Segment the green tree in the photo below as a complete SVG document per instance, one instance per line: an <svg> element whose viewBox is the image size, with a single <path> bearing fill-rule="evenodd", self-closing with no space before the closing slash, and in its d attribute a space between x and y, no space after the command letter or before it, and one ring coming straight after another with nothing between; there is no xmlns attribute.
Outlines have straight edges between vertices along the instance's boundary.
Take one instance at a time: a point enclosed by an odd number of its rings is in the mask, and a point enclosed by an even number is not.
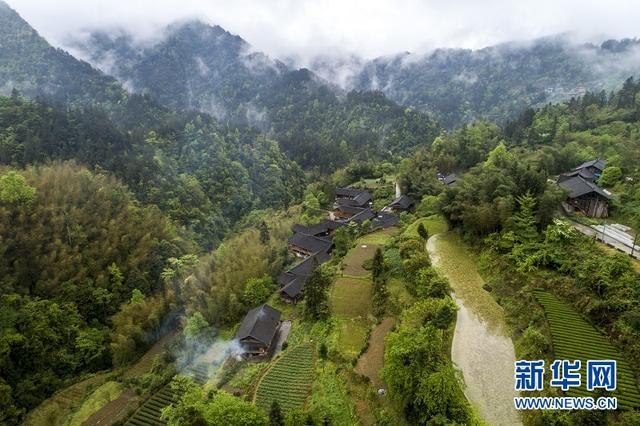
<svg viewBox="0 0 640 426"><path fill-rule="evenodd" d="M603 171L597 182L603 186L608 187L612 186L619 181L622 176L622 171L620 167L613 166L611 167L606 167Z"/></svg>
<svg viewBox="0 0 640 426"><path fill-rule="evenodd" d="M323 342L322 342L319 347L318 356L319 354L320 359L324 361L325 360L327 359L328 351L327 345Z"/></svg>
<svg viewBox="0 0 640 426"><path fill-rule="evenodd" d="M270 408L269 415L269 422L270 426L284 426L284 417L281 409L279 403L275 400L273 400Z"/></svg>
<svg viewBox="0 0 640 426"><path fill-rule="evenodd" d="M261 278L252 278L247 281L245 285L245 289L242 297L245 305L250 306L255 306L266 302L276 289L276 285L271 277L266 275Z"/></svg>
<svg viewBox="0 0 640 426"><path fill-rule="evenodd" d="M328 316L329 312L328 297L328 290L332 281L329 273L322 265L315 268L305 284L304 291L304 315L306 319L314 321L324 319Z"/></svg>
<svg viewBox="0 0 640 426"><path fill-rule="evenodd" d="M423 223L421 222L418 226L417 231L421 238L426 241L429 237L428 231L427 230Z"/></svg>
<svg viewBox="0 0 640 426"><path fill-rule="evenodd" d="M145 299L144 295L139 289L135 288L132 291L131 297L129 303L133 305L138 305L143 303Z"/></svg>
<svg viewBox="0 0 640 426"><path fill-rule="evenodd" d="M205 319L203 315L199 312L195 312L187 318L186 324L183 331L184 336L188 339L199 339L202 335L209 327L209 323Z"/></svg>
<svg viewBox="0 0 640 426"><path fill-rule="evenodd" d="M536 203L535 199L528 190L526 193L518 197L517 200L519 206L519 210L513 217L513 229L518 241L525 244L534 242L539 236L537 229L537 225L534 211Z"/></svg>
<svg viewBox="0 0 640 426"><path fill-rule="evenodd" d="M35 198L37 189L28 185L24 176L14 171L10 171L4 175L0 176L0 202L13 207L25 205L31 203Z"/></svg>
<svg viewBox="0 0 640 426"><path fill-rule="evenodd" d="M270 238L269 230L268 226L264 220L263 220L259 223L258 227L260 234L260 240L263 244L267 244L269 242Z"/></svg>

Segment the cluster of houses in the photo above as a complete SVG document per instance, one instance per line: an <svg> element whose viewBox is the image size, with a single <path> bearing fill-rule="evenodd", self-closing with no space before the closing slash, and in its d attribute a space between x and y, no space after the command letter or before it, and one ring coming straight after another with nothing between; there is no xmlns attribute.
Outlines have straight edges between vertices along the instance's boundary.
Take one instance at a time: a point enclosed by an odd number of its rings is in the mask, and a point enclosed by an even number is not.
<svg viewBox="0 0 640 426"><path fill-rule="evenodd" d="M415 203L410 197L401 195L380 211L374 211L372 195L366 190L353 188L337 188L335 202L328 218L309 226L297 224L293 226L293 235L289 241L289 248L302 260L278 276L277 281L281 298L293 304L302 298L304 287L309 277L317 266L330 260L334 244L332 240L336 230L351 223L361 224L368 220L372 229L383 229L396 225L400 220L398 214L412 209ZM247 313L236 335L246 357L261 357L270 353L279 334L281 312L265 303Z"/></svg>
<svg viewBox="0 0 640 426"><path fill-rule="evenodd" d="M399 221L398 213L411 210L414 204L413 200L407 196L400 196L380 211L374 211L372 195L366 190L354 188L337 188L334 206L328 217L317 224L309 226L297 225L293 226L294 235L290 238L289 243L290 249L303 260L290 269L280 274L277 280L281 295L284 300L294 303L301 299L305 283L315 267L330 260L334 245L332 240L334 234L337 229L350 223L363 224L366 220L370 223L372 229L383 229L396 225Z"/></svg>
<svg viewBox="0 0 640 426"><path fill-rule="evenodd" d="M568 196L566 202L566 207L570 210L579 211L587 216L597 218L604 218L608 216L608 210L611 194L597 185L597 181L606 166L604 159L597 158L586 162L567 172L560 175L557 182L560 187L568 191Z"/></svg>

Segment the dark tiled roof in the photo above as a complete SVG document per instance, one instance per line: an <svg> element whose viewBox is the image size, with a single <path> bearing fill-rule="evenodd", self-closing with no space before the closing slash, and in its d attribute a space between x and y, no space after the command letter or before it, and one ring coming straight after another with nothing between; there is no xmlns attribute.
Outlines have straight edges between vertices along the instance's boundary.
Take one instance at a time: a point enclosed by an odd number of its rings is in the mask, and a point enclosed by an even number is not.
<svg viewBox="0 0 640 426"><path fill-rule="evenodd" d="M571 178L558 183L563 188L569 191L569 198L576 198L586 194L594 192L603 197L609 200L610 196L606 193L599 187L595 184L586 180L579 176L575 176Z"/></svg>
<svg viewBox="0 0 640 426"><path fill-rule="evenodd" d="M384 229L395 225L399 223L400 219L397 215L380 212L372 222L372 227L375 229L380 228Z"/></svg>
<svg viewBox="0 0 640 426"><path fill-rule="evenodd" d="M280 290L287 296L293 299L300 295L308 278L307 276L297 276Z"/></svg>
<svg viewBox="0 0 640 426"><path fill-rule="evenodd" d="M403 209L407 209L414 204L414 200L406 195L402 195L394 200L392 203L390 203L388 207L398 207Z"/></svg>
<svg viewBox="0 0 640 426"><path fill-rule="evenodd" d="M266 304L260 306L249 311L245 317L236 335L237 339L241 340L249 337L253 338L266 345L270 344L278 328L281 312Z"/></svg>
<svg viewBox="0 0 640 426"><path fill-rule="evenodd" d="M361 192L352 199L342 198L338 198L337 204L342 205L352 206L359 207L363 207L372 201L372 197L368 191Z"/></svg>
<svg viewBox="0 0 640 426"><path fill-rule="evenodd" d="M319 265L328 261L332 257L325 252L320 252L315 255L309 257L290 269L288 272L297 275L310 275L312 272L315 266Z"/></svg>
<svg viewBox="0 0 640 426"><path fill-rule="evenodd" d="M364 190L356 188L336 188L336 196L339 197L355 197L359 194L364 191Z"/></svg>
<svg viewBox="0 0 640 426"><path fill-rule="evenodd" d="M309 251L313 253L322 252L329 252L333 244L330 239L323 238L304 234L302 233L295 233L289 240L290 244L294 245Z"/></svg>
<svg viewBox="0 0 640 426"><path fill-rule="evenodd" d="M581 164L573 169L574 170L578 170L590 167L594 167L599 170L602 171L604 170L606 163L603 159L599 158L593 160L591 160Z"/></svg>
<svg viewBox="0 0 640 426"><path fill-rule="evenodd" d="M307 258L279 276L277 281L280 286L283 293L292 298L295 298L301 292L308 277L312 273L314 268L323 263L327 262L332 257L325 253L318 253L315 255Z"/></svg>
<svg viewBox="0 0 640 426"><path fill-rule="evenodd" d="M298 233L302 233L308 235L318 236L319 235L336 229L345 225L342 223L327 219L325 219L319 223L314 225L307 226L296 224L292 227L293 231Z"/></svg>
<svg viewBox="0 0 640 426"><path fill-rule="evenodd" d="M441 181L446 185L449 185L456 182L461 180L460 176L459 178L455 173L453 173L443 177L445 178Z"/></svg>
<svg viewBox="0 0 640 426"><path fill-rule="evenodd" d="M376 217L376 213L371 209L365 209L350 218L350 221L354 221L359 223L363 223L364 221L369 220L375 217Z"/></svg>
<svg viewBox="0 0 640 426"><path fill-rule="evenodd" d="M594 181L596 177L594 174L585 168L586 169L582 169L571 171L573 172L563 173L563 174L559 176L558 182L561 182L569 179L575 176L579 176L586 180L590 181Z"/></svg>
<svg viewBox="0 0 640 426"><path fill-rule="evenodd" d="M345 205L340 205L335 209L337 210L346 213L354 215L362 212L366 209L363 208Z"/></svg>

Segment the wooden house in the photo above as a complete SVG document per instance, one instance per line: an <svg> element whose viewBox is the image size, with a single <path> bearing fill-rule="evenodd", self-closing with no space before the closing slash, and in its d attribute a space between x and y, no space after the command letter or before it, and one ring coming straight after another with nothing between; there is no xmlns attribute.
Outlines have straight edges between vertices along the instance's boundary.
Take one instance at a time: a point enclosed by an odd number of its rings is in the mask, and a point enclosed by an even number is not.
<svg viewBox="0 0 640 426"><path fill-rule="evenodd" d="M293 267L279 275L277 281L280 288L280 293L283 299L288 302L295 303L302 298L304 287L308 278L317 266L330 260L331 256L325 253L318 253L307 258Z"/></svg>
<svg viewBox="0 0 640 426"><path fill-rule="evenodd" d="M236 338L241 346L245 356L251 357L256 356L263 356L268 354L278 332L280 325L281 312L266 304L260 306L249 311L245 317L236 335Z"/></svg>
<svg viewBox="0 0 640 426"><path fill-rule="evenodd" d="M401 196L397 198L391 203L384 208L383 207L383 211L388 212L399 213L412 210L415 204L413 199L405 195L401 195Z"/></svg>
<svg viewBox="0 0 640 426"><path fill-rule="evenodd" d="M289 248L301 257L305 257L313 255L320 252L323 253L330 253L333 248L333 243L330 238L324 237L318 237L301 233L295 233L289 240Z"/></svg>
<svg viewBox="0 0 640 426"><path fill-rule="evenodd" d="M352 188L336 188L336 199L334 204L334 208L337 208L337 206L348 206L362 208L367 208L372 206L372 196L368 191L360 189Z"/></svg>
<svg viewBox="0 0 640 426"><path fill-rule="evenodd" d="M559 186L568 192L567 203L572 207L582 212L589 217L604 218L608 216L608 210L610 195L592 181L587 180L577 175L566 179L558 181Z"/></svg>

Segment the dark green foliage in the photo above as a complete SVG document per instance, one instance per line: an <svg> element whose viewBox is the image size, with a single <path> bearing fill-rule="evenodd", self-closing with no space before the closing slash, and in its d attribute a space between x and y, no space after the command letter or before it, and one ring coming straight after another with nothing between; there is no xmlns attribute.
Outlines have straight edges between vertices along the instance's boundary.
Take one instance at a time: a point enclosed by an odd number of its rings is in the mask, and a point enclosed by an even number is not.
<svg viewBox="0 0 640 426"><path fill-rule="evenodd" d="M279 403L274 399L271 405L269 413L269 422L270 426L284 426L284 416L281 409Z"/></svg>
<svg viewBox="0 0 640 426"><path fill-rule="evenodd" d="M30 102L22 98L0 98L0 140L5 141L0 146L0 163L19 166L59 159L74 159L90 166L108 170L126 182L140 201L157 205L160 209L192 231L195 237L206 249L217 243L233 223L255 208L284 208L300 199L304 180L302 172L295 164L285 158L275 143L252 131L239 131L224 127L205 115L173 117L159 129L140 127L126 131L120 129L100 110L61 110L47 103Z"/></svg>
<svg viewBox="0 0 640 426"><path fill-rule="evenodd" d="M209 26L197 20L175 25L167 29L167 36L163 41L143 49L135 45L131 36L125 35L113 38L105 34L95 34L81 47L93 63L102 63L107 56L115 64L112 73L122 81L130 81L137 90L150 94L162 104L178 110L193 109L202 111L237 125L250 125L275 135L283 151L305 168L316 168L323 171L331 171L356 159L362 160L386 158L390 153L403 155L422 143L430 143L438 132L438 125L426 115L400 106L387 98L380 92L351 92L344 95L335 91L329 84L307 69L293 70L259 52L248 53L253 49L245 41L216 26ZM197 72L186 72L187 68Z"/></svg>
<svg viewBox="0 0 640 426"><path fill-rule="evenodd" d="M318 355L322 361L327 359L328 351L327 345L323 342L322 342L319 347L318 351Z"/></svg>
<svg viewBox="0 0 640 426"><path fill-rule="evenodd" d="M421 238L426 241L429 237L428 231L427 230L423 223L421 222L418 226L417 231Z"/></svg>
<svg viewBox="0 0 640 426"><path fill-rule="evenodd" d="M553 36L535 40L528 44L508 43L473 51L466 49L439 49L428 55L412 54L407 53L376 59L365 64L364 69L353 78L355 87L362 90L383 87L386 95L398 102L432 113L448 129L480 119L489 119L501 123L514 116L524 108L569 99L576 96L576 88L585 87L591 90L600 90L604 87L611 87L612 82L618 84L630 75L637 73L638 64L635 58L635 50L639 42L635 39L605 41L601 46L589 45L577 45L566 36ZM628 106L634 103L632 92L619 97L619 104Z"/></svg>
<svg viewBox="0 0 640 426"><path fill-rule="evenodd" d="M374 315L379 318L383 317L385 312L388 299L388 292L387 288L388 274L387 267L384 260L382 249L378 248L373 257L371 270L373 283L373 305Z"/></svg>
<svg viewBox="0 0 640 426"><path fill-rule="evenodd" d="M320 266L315 268L305 284L304 297L304 315L307 320L319 320L324 319L329 315L328 296L328 290L332 282L332 278L329 272L324 267Z"/></svg>

